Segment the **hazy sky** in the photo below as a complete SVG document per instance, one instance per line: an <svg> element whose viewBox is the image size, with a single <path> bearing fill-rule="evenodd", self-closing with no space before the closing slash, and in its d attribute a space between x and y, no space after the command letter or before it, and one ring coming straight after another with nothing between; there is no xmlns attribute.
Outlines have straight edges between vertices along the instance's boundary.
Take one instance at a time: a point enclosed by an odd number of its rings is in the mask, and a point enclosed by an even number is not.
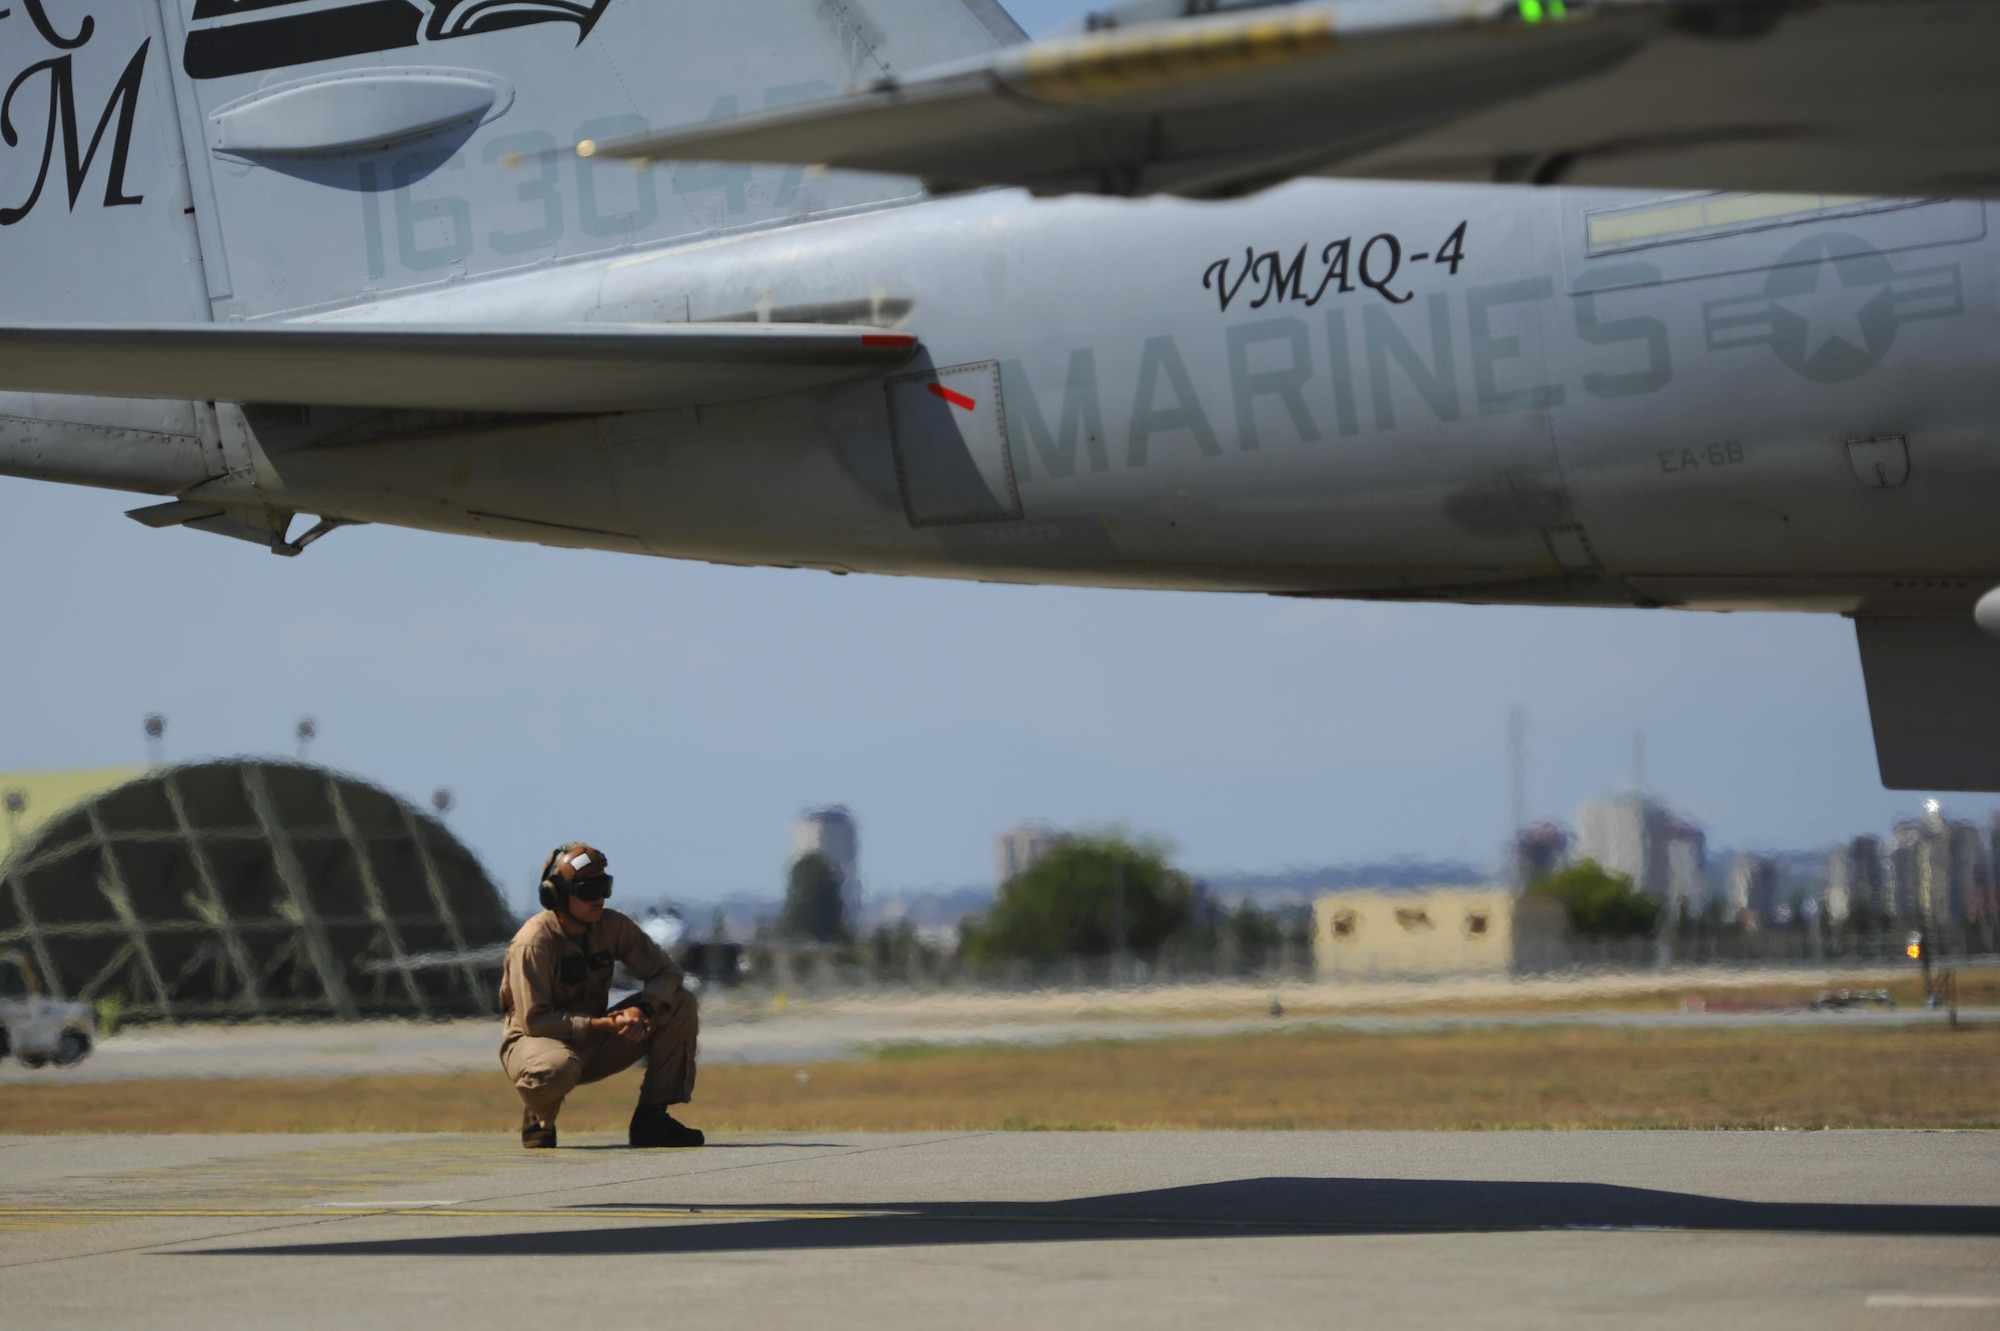
<svg viewBox="0 0 2000 1331"><path fill-rule="evenodd" d="M1040 35L1052 28L1094 9L1106 9L1115 7L1115 0L1099 4L1080 4L1070 0L1002 0L1003 5L1031 35Z"/></svg>
<svg viewBox="0 0 2000 1331"><path fill-rule="evenodd" d="M292 752L294 722L309 712L321 725L313 756L422 800L440 783L459 795L452 821L519 904L547 847L572 836L601 844L635 897L658 891L689 899L780 889L792 816L810 803L846 802L861 820L863 877L872 893L989 881L992 833L1021 818L1130 828L1171 837L1193 869L1253 869L1407 854L1491 859L1508 830L1506 712L1517 701L1532 712L1529 789L1534 812L1567 817L1582 798L1630 782L1633 730L1646 731L1650 785L1707 825L1713 842L1742 846L1803 846L1886 825L1922 798L1879 789L1851 626L1841 618L1310 603L1251 597L1022 588L686 565L365 527L336 533L293 561L213 535L145 529L121 516L139 498L0 479L0 606L6 633L0 770L142 762L144 713L167 713L169 756ZM1074 3L1012 4L1032 32L1074 15ZM1992 801L1950 796L1948 809L1982 813Z"/></svg>

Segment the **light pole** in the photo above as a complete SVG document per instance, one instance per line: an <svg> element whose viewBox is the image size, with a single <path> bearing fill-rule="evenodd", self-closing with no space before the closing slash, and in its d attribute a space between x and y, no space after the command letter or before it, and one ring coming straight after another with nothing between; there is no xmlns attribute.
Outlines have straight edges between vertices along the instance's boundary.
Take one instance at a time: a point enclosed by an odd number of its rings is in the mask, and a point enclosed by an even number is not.
<svg viewBox="0 0 2000 1331"><path fill-rule="evenodd" d="M297 758L300 763L306 763L311 744L317 738L317 726L313 717L307 715L297 722L295 732L297 743Z"/></svg>
<svg viewBox="0 0 2000 1331"><path fill-rule="evenodd" d="M1112 928L1113 938L1113 986L1123 988L1129 968L1127 964L1126 911L1125 891L1126 881L1125 864L1121 861L1114 866L1114 894Z"/></svg>
<svg viewBox="0 0 2000 1331"><path fill-rule="evenodd" d="M455 805L455 796L449 787L439 786L433 792L431 798L432 805L440 819L449 813Z"/></svg>
<svg viewBox="0 0 2000 1331"><path fill-rule="evenodd" d="M163 766L165 762L163 738L167 720L163 714L153 713L145 717L143 727L147 742L149 765L155 767Z"/></svg>

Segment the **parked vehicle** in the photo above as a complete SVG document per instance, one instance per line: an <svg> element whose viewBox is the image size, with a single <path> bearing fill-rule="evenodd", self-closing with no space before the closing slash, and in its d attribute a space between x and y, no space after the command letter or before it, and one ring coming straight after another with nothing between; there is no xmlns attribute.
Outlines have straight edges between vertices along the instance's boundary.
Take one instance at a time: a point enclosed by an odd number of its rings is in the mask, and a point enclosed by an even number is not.
<svg viewBox="0 0 2000 1331"><path fill-rule="evenodd" d="M1893 998L1887 989L1877 989L1872 991L1844 988L1837 991L1823 991L1811 1001L1810 1006L1814 1011L1847 1009L1868 1006L1891 1008L1895 1006Z"/></svg>
<svg viewBox="0 0 2000 1331"><path fill-rule="evenodd" d="M730 987L742 982L751 970L750 960L743 945L733 942L697 941L686 944L680 953L679 962L687 976L697 980L703 985Z"/></svg>
<svg viewBox="0 0 2000 1331"><path fill-rule="evenodd" d="M60 1067L77 1063L89 1055L96 1041L97 1029L94 1011L86 1004L55 999L44 994L29 960L17 952L0 952L0 1059L10 1053L27 1067L41 1067L52 1062Z"/></svg>

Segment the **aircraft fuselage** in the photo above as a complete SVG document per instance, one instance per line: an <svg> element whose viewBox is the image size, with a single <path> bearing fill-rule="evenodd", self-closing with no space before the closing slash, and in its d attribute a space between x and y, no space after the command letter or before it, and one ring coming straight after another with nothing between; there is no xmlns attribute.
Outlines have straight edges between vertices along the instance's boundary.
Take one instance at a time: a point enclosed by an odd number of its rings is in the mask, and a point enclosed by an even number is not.
<svg viewBox="0 0 2000 1331"><path fill-rule="evenodd" d="M337 320L537 323L738 320L873 322L917 335L923 354L897 375L776 399L618 416L510 420L278 408L221 409L217 455L251 462L204 493L256 491L269 506L345 518L713 561L996 580L1482 601L1955 612L2000 578L2000 542L1987 518L2000 489L1989 433L2000 417L1994 253L1982 204L1301 181L1237 203L1035 199L990 191L444 289L320 315Z"/></svg>

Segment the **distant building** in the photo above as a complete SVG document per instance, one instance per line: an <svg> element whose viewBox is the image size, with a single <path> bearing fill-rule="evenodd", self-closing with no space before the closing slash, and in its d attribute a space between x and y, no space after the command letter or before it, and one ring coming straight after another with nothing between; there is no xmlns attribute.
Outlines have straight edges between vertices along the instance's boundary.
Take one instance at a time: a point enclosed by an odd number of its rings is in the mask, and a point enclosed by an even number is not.
<svg viewBox="0 0 2000 1331"><path fill-rule="evenodd" d="M1698 916L1707 911L1712 893L1708 871L1706 837L1704 831L1689 822L1676 816L1671 818L1668 830L1667 858L1668 878L1663 901L1670 911L1683 911L1690 916Z"/></svg>
<svg viewBox="0 0 2000 1331"><path fill-rule="evenodd" d="M1568 832L1554 823L1543 821L1521 828L1514 837L1514 865L1516 886L1524 887L1560 872L1568 866L1571 838Z"/></svg>
<svg viewBox="0 0 2000 1331"><path fill-rule="evenodd" d="M1898 923L1910 922L1920 917L1923 904L1929 897L1923 885L1931 866L1926 866L1927 850L1923 820L1905 820L1892 827L1887 855L1887 901L1889 917Z"/></svg>
<svg viewBox="0 0 2000 1331"><path fill-rule="evenodd" d="M1724 915L1727 922L1753 930L1765 928L1782 922L1779 917L1781 902L1780 892L1782 876L1779 864L1771 857L1754 854L1738 854L1731 863L1726 886Z"/></svg>
<svg viewBox="0 0 2000 1331"><path fill-rule="evenodd" d="M861 881L859 873L858 825L850 810L842 806L830 806L802 814L793 824L794 842L793 863L810 854L818 854L827 860L840 875L843 911L846 919L853 921L861 919Z"/></svg>
<svg viewBox="0 0 2000 1331"><path fill-rule="evenodd" d="M1962 822L1949 823L1948 862L1950 876L1948 898L1949 919L1969 923L1982 922L1990 917L1988 898L1992 879L1983 836L1973 824Z"/></svg>
<svg viewBox="0 0 2000 1331"><path fill-rule="evenodd" d="M1664 855L1664 809L1641 797L1627 796L1588 802L1579 809L1577 854L1610 872L1630 877L1635 889L1644 892L1648 884L1664 883L1666 871Z"/></svg>
<svg viewBox="0 0 2000 1331"><path fill-rule="evenodd" d="M1988 878L1986 905L1987 909L1986 920L2000 919L2000 810L1996 810L1989 816L1987 852Z"/></svg>
<svg viewBox="0 0 2000 1331"><path fill-rule="evenodd" d="M17 772L0 774L0 860L11 853L17 843L30 837L42 823L84 801L144 776L146 768L108 768L45 772Z"/></svg>
<svg viewBox="0 0 2000 1331"><path fill-rule="evenodd" d="M995 858L996 882L1003 885L1022 874L1052 850L1069 840L1069 836L1038 823L1023 823L999 833L995 839Z"/></svg>
<svg viewBox="0 0 2000 1331"><path fill-rule="evenodd" d="M1705 835L1697 826L1678 816L1661 803L1641 795L1621 795L1584 804L1578 814L1577 854L1610 872L1628 877L1637 892L1659 902L1671 912L1699 913L1707 908L1709 895Z"/></svg>
<svg viewBox="0 0 2000 1331"><path fill-rule="evenodd" d="M1980 898L1978 919L1987 923L2000 922L2000 810L1989 816L1988 833L1985 848L1985 873L1982 893Z"/></svg>
<svg viewBox="0 0 2000 1331"><path fill-rule="evenodd" d="M946 925L915 925L914 933L917 943L946 957L956 954L962 942L961 927L956 924Z"/></svg>
<svg viewBox="0 0 2000 1331"><path fill-rule="evenodd" d="M1985 920L2000 918L2000 810L1996 810L1989 816L1988 851L1987 859L1988 877Z"/></svg>
<svg viewBox="0 0 2000 1331"><path fill-rule="evenodd" d="M235 760L129 771L0 775L0 804L9 838L0 861L0 949L25 952L53 996L86 1002L117 995L129 1020L474 1016L494 1012L494 976L517 924L482 865L442 822L397 796L355 778L299 763Z"/></svg>
<svg viewBox="0 0 2000 1331"><path fill-rule="evenodd" d="M1878 838L1864 835L1852 838L1848 843L1831 851L1827 856L1824 916L1829 923L1839 923L1855 917L1878 921L1895 916L1884 869L1881 844Z"/></svg>
<svg viewBox="0 0 2000 1331"><path fill-rule="evenodd" d="M1325 894L1314 903L1316 972L1321 980L1409 979L1472 974L1498 975L1551 968L1563 962L1564 911L1559 904L1491 886L1434 888L1392 892L1356 890Z"/></svg>
<svg viewBox="0 0 2000 1331"><path fill-rule="evenodd" d="M1972 825L1947 819L1933 801L1924 816L1899 822L1892 831L1888 873L1895 899L1895 918L1900 922L1956 922L1988 918L1992 881L1986 838Z"/></svg>

